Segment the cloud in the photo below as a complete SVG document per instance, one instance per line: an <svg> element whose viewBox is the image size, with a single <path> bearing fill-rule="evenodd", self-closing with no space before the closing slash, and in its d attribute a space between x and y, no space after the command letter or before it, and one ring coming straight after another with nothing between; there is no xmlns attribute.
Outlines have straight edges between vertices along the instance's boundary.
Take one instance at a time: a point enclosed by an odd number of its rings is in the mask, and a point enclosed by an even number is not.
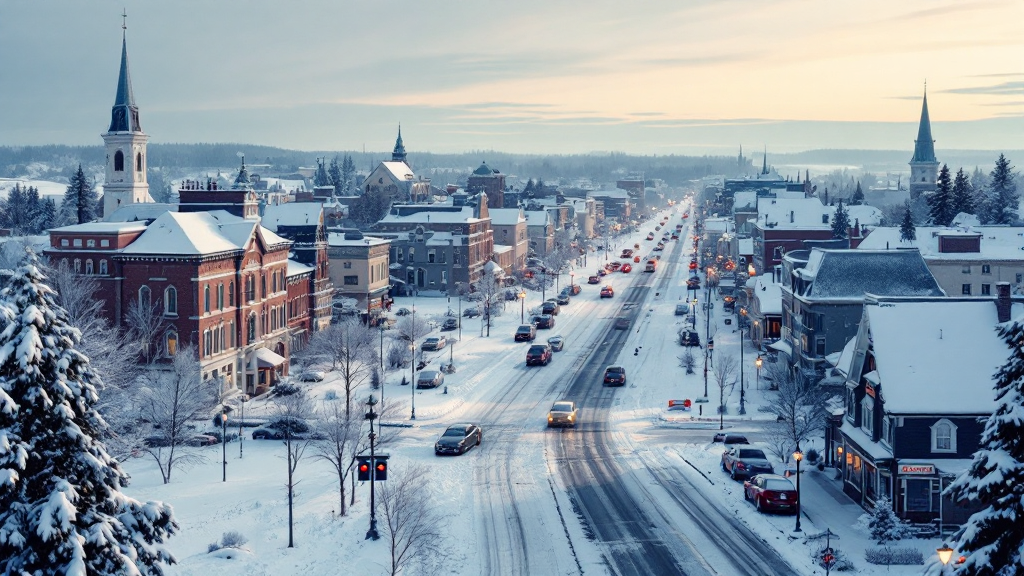
<svg viewBox="0 0 1024 576"><path fill-rule="evenodd" d="M971 2L958 2L936 7L929 8L905 13L897 16L892 19L894 21L904 21L924 19L938 17L960 12L969 12L989 9L995 7L1001 6L1003 3L993 2L987 2L973 1Z"/></svg>
<svg viewBox="0 0 1024 576"><path fill-rule="evenodd" d="M988 86L967 87L947 89L942 91L944 93L978 95L1024 95L1024 80L1020 81L1010 81Z"/></svg>

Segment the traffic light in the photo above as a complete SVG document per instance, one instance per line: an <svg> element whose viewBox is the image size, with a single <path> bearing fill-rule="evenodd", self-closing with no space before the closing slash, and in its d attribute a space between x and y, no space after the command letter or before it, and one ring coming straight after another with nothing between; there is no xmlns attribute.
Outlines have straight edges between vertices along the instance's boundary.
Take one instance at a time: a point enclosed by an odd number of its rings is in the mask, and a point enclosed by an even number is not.
<svg viewBox="0 0 1024 576"><path fill-rule="evenodd" d="M357 461L357 479L360 481L370 481L370 474L371 466L369 457L359 457Z"/></svg>
<svg viewBox="0 0 1024 576"><path fill-rule="evenodd" d="M374 471L374 477L375 481L382 481L387 480L388 464L387 457L377 457L375 466Z"/></svg>

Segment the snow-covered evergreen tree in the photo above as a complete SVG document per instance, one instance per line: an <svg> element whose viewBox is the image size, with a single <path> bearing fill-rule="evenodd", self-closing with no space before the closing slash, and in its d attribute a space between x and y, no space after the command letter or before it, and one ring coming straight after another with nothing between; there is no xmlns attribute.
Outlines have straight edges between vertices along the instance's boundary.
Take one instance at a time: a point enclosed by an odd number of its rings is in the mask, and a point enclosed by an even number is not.
<svg viewBox="0 0 1024 576"><path fill-rule="evenodd" d="M0 292L0 573L13 575L162 574L163 564L175 562L162 543L178 529L171 507L161 502L139 502L120 492L128 479L117 461L109 456L100 439L108 426L93 407L97 401L97 382L86 357L76 350L81 334L68 325L65 312L54 303L54 293L46 284L35 256L30 254Z"/></svg>
<svg viewBox="0 0 1024 576"><path fill-rule="evenodd" d="M1018 220L1018 207L1019 201L1013 169L1009 160L1001 153L990 175L987 196L988 205L986 210L988 217L987 223L1002 225L1011 224Z"/></svg>
<svg viewBox="0 0 1024 576"><path fill-rule="evenodd" d="M849 205L863 205L865 202L865 197L864 193L862 189L861 182L858 180L856 184L856 188L849 202Z"/></svg>
<svg viewBox="0 0 1024 576"><path fill-rule="evenodd" d="M916 230L911 209L908 201L906 205L905 212L900 227L900 236L902 242L910 242L916 240Z"/></svg>
<svg viewBox="0 0 1024 576"><path fill-rule="evenodd" d="M328 171L328 175L331 181L331 184L334 185L336 192L345 189L343 181L342 170L340 165L338 156L336 154L335 157L331 160Z"/></svg>
<svg viewBox="0 0 1024 576"><path fill-rule="evenodd" d="M927 200L929 207L929 220L936 226L948 226L952 220L956 213L951 211L953 199L953 188L950 173L948 166L944 164L941 169L936 184L936 190L928 196Z"/></svg>
<svg viewBox="0 0 1024 576"><path fill-rule="evenodd" d="M844 208L842 199L840 199L836 208L832 221L832 234L834 239L847 239L849 234L850 223L848 211Z"/></svg>
<svg viewBox="0 0 1024 576"><path fill-rule="evenodd" d="M1020 344L1024 338L1024 324L1019 320L999 326L999 334L1010 349L1009 359L995 374L996 411L987 419L978 449L975 453L970 468L961 474L946 491L954 501L967 501L981 506L958 531L955 549L966 555L966 561L957 571L958 576L1009 576L1024 573L1024 559L1021 552L1024 545L1024 500L1021 496L1024 485L1024 436L1021 432L1024 409L1024 348Z"/></svg>
<svg viewBox="0 0 1024 576"><path fill-rule="evenodd" d="M878 545L884 545L888 543L901 540L907 533L907 527L893 510L891 502L888 498L883 496L876 501L874 510L870 514L868 525L871 537Z"/></svg>
<svg viewBox="0 0 1024 576"><path fill-rule="evenodd" d="M961 167L955 176L952 191L951 207L950 211L954 217L961 213L973 214L976 215L974 201L976 197L969 178Z"/></svg>
<svg viewBox="0 0 1024 576"><path fill-rule="evenodd" d="M350 155L346 154L343 159L341 168L342 172L342 188L339 189L339 192L343 192L347 194L350 191L353 184L353 180L356 170L355 163Z"/></svg>
<svg viewBox="0 0 1024 576"><path fill-rule="evenodd" d="M79 224L89 222L95 219L98 202L95 191L89 183L80 164L72 177L66 190L61 208L63 224Z"/></svg>

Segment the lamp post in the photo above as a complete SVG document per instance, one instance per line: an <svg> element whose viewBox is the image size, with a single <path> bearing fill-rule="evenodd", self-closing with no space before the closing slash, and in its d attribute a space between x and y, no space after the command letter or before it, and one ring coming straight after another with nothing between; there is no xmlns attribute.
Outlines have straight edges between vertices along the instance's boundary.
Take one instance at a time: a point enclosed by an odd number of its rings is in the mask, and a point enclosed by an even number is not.
<svg viewBox="0 0 1024 576"><path fill-rule="evenodd" d="M763 357L759 354L755 360L755 364L757 371L756 380L755 384L758 389L760 389L760 385L759 381L760 377L760 373L763 363Z"/></svg>
<svg viewBox="0 0 1024 576"><path fill-rule="evenodd" d="M244 406L248 399L248 395L244 394L240 396L241 410L241 416L239 422L240 455L239 456L241 460L243 456L244 437L242 428L244 419Z"/></svg>
<svg viewBox="0 0 1024 576"><path fill-rule="evenodd" d="M745 404L744 370L743 353L744 344L743 339L743 320L739 320L739 335L740 357L740 381L741 389L739 415L746 415ZM739 308L738 317L745 318L747 313L745 308Z"/></svg>
<svg viewBox="0 0 1024 576"><path fill-rule="evenodd" d="M221 440L222 446L222 482L226 482L226 445L227 441L226 434L226 425L227 419L228 419L225 406L220 416L222 428L222 436Z"/></svg>
<svg viewBox="0 0 1024 576"><path fill-rule="evenodd" d="M526 294L525 290L521 290L518 296L521 303L521 323L525 323L525 302Z"/></svg>
<svg viewBox="0 0 1024 576"><path fill-rule="evenodd" d="M370 444L370 484L371 490L370 513L370 524L365 539L377 540L379 537L376 524L375 497L375 482L376 472L375 449L375 442L376 435L374 432L373 423L377 416L374 407L377 403L376 398L371 394L366 403L369 409L364 418L369 421L370 429L368 436Z"/></svg>
<svg viewBox="0 0 1024 576"><path fill-rule="evenodd" d="M802 532L800 521L801 508L800 483L800 463L803 457L803 455L799 448L799 444L797 444L796 450L793 455L793 457L796 462L796 489L797 493L796 510L796 519L794 532Z"/></svg>
<svg viewBox="0 0 1024 576"><path fill-rule="evenodd" d="M382 323L380 327L380 379L381 377L380 386L381 402L383 407L384 396L385 377L383 345L384 339L384 328L385 324Z"/></svg>
<svg viewBox="0 0 1024 576"><path fill-rule="evenodd" d="M574 287L574 276L575 274L572 270L570 273L570 293Z"/></svg>
<svg viewBox="0 0 1024 576"><path fill-rule="evenodd" d="M416 379L416 365L415 342L416 331L415 302L415 292L414 294L414 302L412 312L411 335L411 342L410 346L412 359L411 364L412 379L410 383L411 393L411 420L415 420L415 401Z"/></svg>
<svg viewBox="0 0 1024 576"><path fill-rule="evenodd" d="M940 561L942 564L942 571L944 574L947 573L947 567L952 557L954 550L949 547L947 543L943 543L942 547L937 549L937 553Z"/></svg>

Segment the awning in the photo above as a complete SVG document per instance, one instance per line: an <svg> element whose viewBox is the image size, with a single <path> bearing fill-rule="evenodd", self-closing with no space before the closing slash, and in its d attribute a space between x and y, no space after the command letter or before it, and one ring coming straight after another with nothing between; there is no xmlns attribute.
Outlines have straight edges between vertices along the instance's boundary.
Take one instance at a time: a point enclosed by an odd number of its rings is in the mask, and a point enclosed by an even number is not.
<svg viewBox="0 0 1024 576"><path fill-rule="evenodd" d="M769 348L782 352L792 357L792 349L789 343L782 340L780 340L768 345L768 349Z"/></svg>
<svg viewBox="0 0 1024 576"><path fill-rule="evenodd" d="M272 368L283 365L286 361L286 359L270 350L266 348L257 348L255 352L259 368Z"/></svg>

